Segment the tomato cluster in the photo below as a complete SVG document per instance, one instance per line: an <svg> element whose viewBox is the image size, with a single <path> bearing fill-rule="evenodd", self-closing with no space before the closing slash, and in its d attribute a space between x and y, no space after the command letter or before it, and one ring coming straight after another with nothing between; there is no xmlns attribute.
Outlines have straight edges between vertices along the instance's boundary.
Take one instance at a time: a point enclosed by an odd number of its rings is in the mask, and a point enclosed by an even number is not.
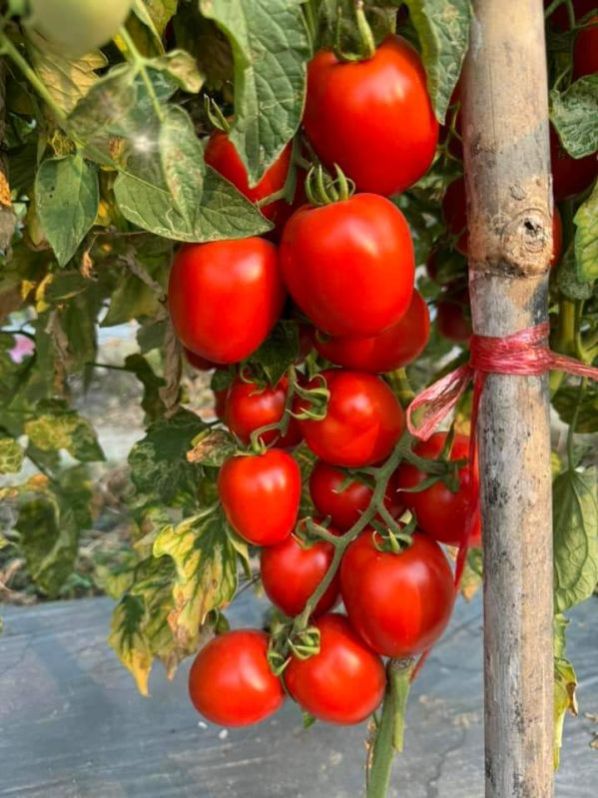
<svg viewBox="0 0 598 798"><path fill-rule="evenodd" d="M454 575L440 543L465 544L474 491L466 464L469 448L463 435L448 439L444 434L412 453L406 443L404 410L393 389L392 373L421 356L430 336L430 316L426 302L415 288L415 255L408 222L390 196L409 187L430 168L439 136L418 54L404 39L389 36L371 58L356 63L340 61L331 51L318 52L310 65L304 132L321 164L337 168L336 176L312 169L305 186L307 201L295 208L280 197L293 166L290 145L254 187L226 132L213 133L206 148L206 159L277 225L270 237L183 245L173 261L169 287L170 317L192 367L219 370L216 412L238 448L224 460L217 477L217 492L229 532L258 549L261 582L279 620L270 636L256 629L221 633L199 652L189 675L193 705L208 719L226 725L244 725L262 720L280 708L285 690L305 711L322 720L345 724L363 721L379 706L386 688L385 657L415 657L435 642L447 626L455 598ZM301 345L282 376L271 383L257 353L281 318L296 326ZM475 523L474 542L479 544L479 519ZM342 599L346 614L333 612ZM375 122L384 113L384 125Z"/></svg>

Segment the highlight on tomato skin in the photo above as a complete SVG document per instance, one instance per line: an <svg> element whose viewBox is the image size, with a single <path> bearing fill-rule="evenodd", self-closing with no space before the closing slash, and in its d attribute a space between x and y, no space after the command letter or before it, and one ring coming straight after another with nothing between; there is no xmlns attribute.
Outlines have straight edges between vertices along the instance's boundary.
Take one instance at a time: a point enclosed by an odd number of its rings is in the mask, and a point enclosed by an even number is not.
<svg viewBox="0 0 598 798"><path fill-rule="evenodd" d="M268 647L268 636L260 630L244 629L226 632L212 639L197 654L190 670L188 686L190 699L196 710L210 722L229 727L242 727L261 722L278 711L284 702L285 695L281 680L273 674L267 657Z"/></svg>
<svg viewBox="0 0 598 798"><path fill-rule="evenodd" d="M403 192L423 176L432 164L438 142L439 128L428 94L425 72L419 54L403 37L390 35L380 44L372 58L355 62L340 62L331 50L318 51L308 66L308 86L303 125L316 154L330 170L336 164L355 182L359 191L389 196Z"/></svg>
<svg viewBox="0 0 598 798"><path fill-rule="evenodd" d="M284 673L284 679L289 694L303 709L319 720L344 725L360 723L369 717L379 706L384 694L386 679L384 666L379 656L366 645L354 630L345 616L331 612L314 621L313 626L320 632L320 652L304 661L293 655Z"/></svg>
<svg viewBox="0 0 598 798"><path fill-rule="evenodd" d="M415 532L410 545L399 552L380 550L376 533L370 527L350 544L341 563L341 592L351 625L368 645L380 655L399 658L415 656L426 650L436 642L444 631L451 617L456 594L452 570L440 546L428 536Z"/></svg>

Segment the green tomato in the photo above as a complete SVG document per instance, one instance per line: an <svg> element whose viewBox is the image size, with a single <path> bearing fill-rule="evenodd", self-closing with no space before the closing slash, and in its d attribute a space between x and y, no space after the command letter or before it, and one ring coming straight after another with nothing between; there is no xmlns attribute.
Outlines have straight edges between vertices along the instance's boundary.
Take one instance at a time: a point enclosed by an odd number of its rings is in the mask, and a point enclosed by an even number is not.
<svg viewBox="0 0 598 798"><path fill-rule="evenodd" d="M114 37L127 18L133 4L133 0L29 0L30 14L25 23L46 38L51 46L63 49L71 56L80 56L106 44Z"/></svg>

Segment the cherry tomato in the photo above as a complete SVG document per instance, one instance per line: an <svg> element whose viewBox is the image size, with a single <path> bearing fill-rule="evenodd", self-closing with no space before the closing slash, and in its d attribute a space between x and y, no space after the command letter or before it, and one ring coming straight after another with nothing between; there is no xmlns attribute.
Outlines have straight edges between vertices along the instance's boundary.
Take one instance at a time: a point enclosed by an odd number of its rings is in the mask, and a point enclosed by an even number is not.
<svg viewBox="0 0 598 798"><path fill-rule="evenodd" d="M245 629L227 632L213 639L198 652L189 674L189 694L195 709L211 722L230 727L247 726L261 721L278 711L283 704L285 695L281 682L272 672L267 659L268 639L266 634L258 630Z"/></svg>
<svg viewBox="0 0 598 798"><path fill-rule="evenodd" d="M393 657L407 657L421 652L430 646L441 636L451 616L455 595L452 571L440 546L425 535L415 534L411 545L399 553L379 550L376 544L379 540L373 530L367 530L349 545L341 564L341 591L351 625L369 646L382 655Z"/></svg>
<svg viewBox="0 0 598 798"><path fill-rule="evenodd" d="M351 479L344 471L319 460L314 466L310 478L309 484L310 494L315 507L323 517L329 517L333 526L342 531L348 530L357 522L362 514L369 506L373 493L373 488L357 479ZM394 485L389 484L385 500L385 505L393 517L398 517L404 509L404 504L400 501Z"/></svg>
<svg viewBox="0 0 598 798"><path fill-rule="evenodd" d="M286 145L279 156L266 171L260 181L253 187L249 186L247 171L240 158L234 145L230 140L227 134L221 131L216 131L210 137L206 146L204 156L206 163L213 168L240 191L251 203L256 203L284 189L290 167L292 147L290 143ZM287 203L280 199L260 207L260 211L271 221L277 221L280 214L284 212Z"/></svg>
<svg viewBox="0 0 598 798"><path fill-rule="evenodd" d="M437 305L437 317L436 321L439 332L446 338L457 343L463 343L469 341L473 331L472 327L469 294L467 288L458 289L450 285L442 292Z"/></svg>
<svg viewBox="0 0 598 798"><path fill-rule="evenodd" d="M82 56L108 43L117 33L131 11L133 0L63 0L28 0L30 16L25 19L26 24L39 32L57 49L61 49L73 57Z"/></svg>
<svg viewBox="0 0 598 798"><path fill-rule="evenodd" d="M260 571L265 592L272 603L287 615L292 617L300 614L305 607L307 601L316 589L328 571L334 555L334 546L326 540L308 544L292 535L279 544L262 549L260 556ZM332 609L338 600L339 592L338 575L334 579L316 606L313 616L316 617ZM329 532L336 534L330 527Z"/></svg>
<svg viewBox="0 0 598 798"><path fill-rule="evenodd" d="M288 388L288 380L284 376L275 387L267 386L261 388L253 382L247 382L237 378L231 386L228 392L225 409L225 422L230 429L243 443L248 444L252 432L261 427L279 422L283 417ZM301 441L302 436L298 421L291 416L286 434L281 438L276 430L268 431L259 436L263 443L268 446L275 441L278 447L283 448L295 446Z"/></svg>
<svg viewBox="0 0 598 798"><path fill-rule="evenodd" d="M598 15L589 18L588 26L581 29L577 34L573 54L573 78L577 79L586 75L591 75L598 72Z"/></svg>
<svg viewBox="0 0 598 798"><path fill-rule="evenodd" d="M402 463L397 471L396 486L399 493L399 498L416 516L419 528L431 537L440 542L455 545L461 544L466 532L466 526L470 511L475 510L475 517L470 538L470 546L481 545L481 525L479 509L471 507L473 487L477 491L478 478L476 466L474 487L470 483L469 467L465 466L459 470L460 486L455 494L440 480L422 491L413 493L404 492L404 488L413 488L422 483L428 475L411 464ZM446 442L446 432L434 433L427 441L419 442L414 449L415 453L421 457L432 460L438 459ZM458 433L454 438L449 460L469 460L469 437Z"/></svg>
<svg viewBox="0 0 598 798"><path fill-rule="evenodd" d="M405 190L424 175L432 163L438 140L438 126L426 87L426 75L417 51L402 37L392 35L387 37L370 59L350 63L339 61L332 51L325 50L318 52L308 66L308 89L303 124L316 153L328 168L337 164L356 183L358 190L389 196Z"/></svg>
<svg viewBox="0 0 598 798"><path fill-rule="evenodd" d="M301 419L300 424L307 445L321 459L333 465L358 468L376 464L387 458L393 450L401 435L404 427L404 415L401 406L390 388L380 377L364 372L331 369L321 372L330 393L330 398L325 418L321 420ZM304 409L310 403L303 400L295 405L298 410ZM321 387L321 380L316 380L312 385Z"/></svg>
<svg viewBox="0 0 598 798"><path fill-rule="evenodd" d="M346 200L319 207L304 206L290 218L283 233L280 254L283 276L293 300L319 329L336 336L362 336L377 335L398 322L408 310L413 290L415 264L413 246L408 224L400 210L386 198L370 194L358 194Z"/></svg>
<svg viewBox="0 0 598 798"><path fill-rule="evenodd" d="M305 710L320 720L345 725L359 723L372 714L381 702L385 687L385 672L381 659L361 641L344 616L332 613L319 618L313 625L320 630L320 650L318 654L303 660L293 656L284 673L285 682L290 695Z"/></svg>
<svg viewBox="0 0 598 798"><path fill-rule="evenodd" d="M209 371L218 367L216 366L218 365L196 354L187 348L183 347L185 357L189 364L199 371Z"/></svg>
<svg viewBox="0 0 598 798"><path fill-rule="evenodd" d="M177 252L171 269L168 296L170 314L177 335L184 346L199 356L218 364L235 363L247 357L261 345L279 317L284 302L285 294L279 270L277 252L274 245L260 238L253 237L244 239L185 245Z"/></svg>
<svg viewBox="0 0 598 798"><path fill-rule="evenodd" d="M551 125L550 130L550 141L551 161L553 180L553 189L555 201L559 202L572 197L586 190L592 183L598 172L598 154L594 153L579 159L572 158L561 145L557 133Z"/></svg>
<svg viewBox="0 0 598 798"><path fill-rule="evenodd" d="M289 536L294 528L298 513L301 491L301 474L296 461L287 453L279 449L271 449L260 455L235 456L227 460L220 469L218 480L219 497L228 521L236 532L248 542L260 546L272 545L280 542Z"/></svg>
<svg viewBox="0 0 598 798"><path fill-rule="evenodd" d="M414 290L409 308L406 313L397 324L376 336L360 338L331 338L325 339L316 335L315 344L318 352L333 363L352 369L377 373L388 372L406 365L419 356L424 349L429 339L430 327L430 319L427 305L419 292Z"/></svg>

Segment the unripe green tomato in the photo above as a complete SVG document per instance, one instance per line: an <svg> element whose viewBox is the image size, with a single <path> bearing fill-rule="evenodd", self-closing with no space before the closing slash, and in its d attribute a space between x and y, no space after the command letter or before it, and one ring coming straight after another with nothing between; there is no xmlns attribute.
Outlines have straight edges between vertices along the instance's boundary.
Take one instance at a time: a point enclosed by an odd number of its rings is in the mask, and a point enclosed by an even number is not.
<svg viewBox="0 0 598 798"><path fill-rule="evenodd" d="M33 28L47 39L51 45L62 48L73 56L80 56L106 44L114 37L127 18L133 4L133 0L30 0L30 14L26 21L27 25Z"/></svg>

